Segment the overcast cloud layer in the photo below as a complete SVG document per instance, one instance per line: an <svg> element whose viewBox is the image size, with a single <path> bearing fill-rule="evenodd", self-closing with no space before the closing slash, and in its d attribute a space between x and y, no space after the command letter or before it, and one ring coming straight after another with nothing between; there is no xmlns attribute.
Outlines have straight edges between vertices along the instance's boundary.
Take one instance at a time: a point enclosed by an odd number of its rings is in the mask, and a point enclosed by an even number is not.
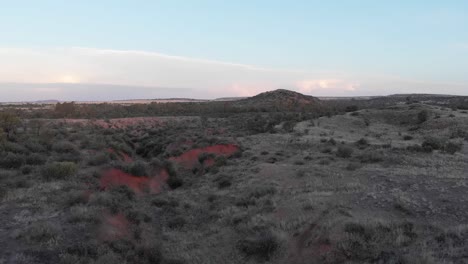
<svg viewBox="0 0 468 264"><path fill-rule="evenodd" d="M166 98L172 97L211 98L237 96L250 96L264 91L282 88L316 96L343 96L382 95L398 93L436 93L468 95L468 87L467 83L437 83L403 79L396 76L365 76L351 73L317 72L293 69L274 69L257 66L193 58L174 56L151 52L110 50L86 48L24 49L13 48L0 48L0 101L22 101L51 99L68 100L104 100Z"/></svg>

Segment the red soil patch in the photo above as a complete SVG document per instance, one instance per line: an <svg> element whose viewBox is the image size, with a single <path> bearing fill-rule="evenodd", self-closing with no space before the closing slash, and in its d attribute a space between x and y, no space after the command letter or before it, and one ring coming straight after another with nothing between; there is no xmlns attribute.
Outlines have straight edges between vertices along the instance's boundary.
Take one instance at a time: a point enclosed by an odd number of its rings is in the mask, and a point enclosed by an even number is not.
<svg viewBox="0 0 468 264"><path fill-rule="evenodd" d="M112 187L123 186L127 186L137 194L141 194L146 190L152 193L160 193L167 180L169 176L167 170L162 170L158 171L154 177L139 177L129 174L117 169L111 169L103 173L100 181L100 185L101 189L107 189Z"/></svg>
<svg viewBox="0 0 468 264"><path fill-rule="evenodd" d="M198 159L200 154L205 153L210 154L214 154L218 156L223 156L227 157L231 156L239 150L239 146L232 144L227 144L223 145L215 145L202 148L193 149L186 152L179 156L169 158L169 160L173 161L181 165L187 169L191 169L195 167L195 166L199 164L199 160ZM214 165L214 159L213 162Z"/></svg>
<svg viewBox="0 0 468 264"><path fill-rule="evenodd" d="M101 240L111 241L128 237L130 236L129 227L130 223L127 219L123 214L119 213L120 214L114 215L105 214L102 221L101 225L99 229L99 236Z"/></svg>

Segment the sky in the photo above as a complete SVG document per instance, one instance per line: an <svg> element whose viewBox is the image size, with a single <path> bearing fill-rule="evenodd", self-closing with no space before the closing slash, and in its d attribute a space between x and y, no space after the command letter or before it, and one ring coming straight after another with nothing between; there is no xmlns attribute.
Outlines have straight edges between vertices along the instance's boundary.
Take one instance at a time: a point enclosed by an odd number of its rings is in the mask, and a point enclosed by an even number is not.
<svg viewBox="0 0 468 264"><path fill-rule="evenodd" d="M237 1L191 0L136 0L130 1L108 0L52 1L0 0L0 101L22 101L51 99L68 100L103 100L165 98L171 97L210 98L253 95L267 90L288 89L315 96L347 96L384 95L400 93L428 93L468 95L468 1L449 0L445 1L419 0L406 1L334 0L326 1L304 0L281 1L275 0L241 0Z"/></svg>

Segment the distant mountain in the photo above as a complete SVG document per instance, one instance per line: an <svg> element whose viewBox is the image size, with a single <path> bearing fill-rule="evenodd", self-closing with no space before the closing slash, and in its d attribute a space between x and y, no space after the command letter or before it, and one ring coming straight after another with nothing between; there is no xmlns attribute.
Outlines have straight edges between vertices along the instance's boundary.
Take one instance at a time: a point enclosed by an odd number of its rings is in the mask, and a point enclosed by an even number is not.
<svg viewBox="0 0 468 264"><path fill-rule="evenodd" d="M42 100L30 102L30 103L35 104L56 104L60 102L59 100L51 99L49 100Z"/></svg>

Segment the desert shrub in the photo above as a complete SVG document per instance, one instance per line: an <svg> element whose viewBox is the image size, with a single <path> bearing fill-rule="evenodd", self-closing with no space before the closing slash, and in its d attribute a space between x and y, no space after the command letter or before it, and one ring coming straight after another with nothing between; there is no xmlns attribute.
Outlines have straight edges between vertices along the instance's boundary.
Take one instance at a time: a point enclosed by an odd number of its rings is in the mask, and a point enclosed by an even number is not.
<svg viewBox="0 0 468 264"><path fill-rule="evenodd" d="M457 138L462 138L466 140L468 140L468 131L467 131L459 128L457 129L456 129L452 131L451 132L450 138L452 139Z"/></svg>
<svg viewBox="0 0 468 264"><path fill-rule="evenodd" d="M276 193L276 191L277 191L275 187L267 186L256 186L256 187L252 189L249 193L249 197L260 198L268 195L272 195Z"/></svg>
<svg viewBox="0 0 468 264"><path fill-rule="evenodd" d="M11 153L8 153L4 156L0 158L0 165L2 168L9 169L16 169L21 167L25 162L24 156L20 154L16 154L9 152Z"/></svg>
<svg viewBox="0 0 468 264"><path fill-rule="evenodd" d="M419 123L421 124L422 123L426 122L428 119L429 114L427 110L423 110L419 112L417 116L418 122Z"/></svg>
<svg viewBox="0 0 468 264"><path fill-rule="evenodd" d="M336 145L337 143L335 139L334 138L330 138L328 141L328 144L332 145Z"/></svg>
<svg viewBox="0 0 468 264"><path fill-rule="evenodd" d="M32 152L38 153L39 152L45 152L47 151L47 147L40 143L39 141L35 140L28 140L24 145L26 148Z"/></svg>
<svg viewBox="0 0 468 264"><path fill-rule="evenodd" d="M361 166L360 164L352 162L353 163L349 163L346 167L346 170L350 171L354 171L360 168Z"/></svg>
<svg viewBox="0 0 468 264"><path fill-rule="evenodd" d="M172 207L174 208L179 206L179 201L175 199L156 198L152 200L151 204L157 207L164 208L168 207Z"/></svg>
<svg viewBox="0 0 468 264"><path fill-rule="evenodd" d="M462 142L454 142L450 141L444 145L444 151L450 154L455 154L453 153L457 152L461 151L463 144Z"/></svg>
<svg viewBox="0 0 468 264"><path fill-rule="evenodd" d="M242 239L237 242L237 248L248 257L252 257L257 259L260 261L268 261L280 247L280 242L278 238L272 231L268 230L259 230L261 231L256 231L252 234Z"/></svg>
<svg viewBox="0 0 468 264"><path fill-rule="evenodd" d="M324 154L328 153L332 153L333 150L332 147L328 146L329 147L324 147L320 149L321 154L322 153L326 153Z"/></svg>
<svg viewBox="0 0 468 264"><path fill-rule="evenodd" d="M262 133L269 132L273 131L274 123L273 121L269 120L270 119L266 116L259 114L258 114L253 117L247 118L245 120L245 125L244 125L247 130L254 133Z"/></svg>
<svg viewBox="0 0 468 264"><path fill-rule="evenodd" d="M82 156L80 152L76 153L64 153L53 157L53 161L62 162L70 162L77 163L81 162L82 158Z"/></svg>
<svg viewBox="0 0 468 264"><path fill-rule="evenodd" d="M73 143L66 141L61 141L52 145L52 150L58 153L69 153L74 154L79 152L78 148Z"/></svg>
<svg viewBox="0 0 468 264"><path fill-rule="evenodd" d="M198 161L203 164L204 161L206 160L215 158L215 154L211 153L201 153L198 157Z"/></svg>
<svg viewBox="0 0 468 264"><path fill-rule="evenodd" d="M444 144L444 141L441 139L434 137L427 137L423 142L421 146L426 152L430 152L434 150L438 150L443 148Z"/></svg>
<svg viewBox="0 0 468 264"><path fill-rule="evenodd" d="M354 151L351 147L347 146L339 146L337 150L336 155L341 158L347 158L351 157Z"/></svg>
<svg viewBox="0 0 468 264"><path fill-rule="evenodd" d="M75 190L70 192L69 192L66 198L65 200L64 198L64 203L67 207L71 207L75 205L82 204L86 204L87 202L87 198L84 191L79 190Z"/></svg>
<svg viewBox="0 0 468 264"><path fill-rule="evenodd" d="M98 153L89 158L88 163L88 165L93 166L98 166L106 164L110 162L110 158L108 154L106 153Z"/></svg>
<svg viewBox="0 0 468 264"><path fill-rule="evenodd" d="M361 162L362 163L375 163L383 161L383 157L382 153L374 151L368 151L358 156L358 158Z"/></svg>
<svg viewBox="0 0 468 264"><path fill-rule="evenodd" d="M413 137L409 135L405 135L404 137L403 135L403 140L408 141L408 140L412 140L413 138Z"/></svg>
<svg viewBox="0 0 468 264"><path fill-rule="evenodd" d="M360 139L354 143L358 146L358 147L362 149L363 148L367 148L365 147L369 146L369 143L367 139L363 138Z"/></svg>
<svg viewBox="0 0 468 264"><path fill-rule="evenodd" d="M227 188L231 186L232 184L232 177L225 175L221 175L215 179L215 182L218 184L218 188L221 189Z"/></svg>
<svg viewBox="0 0 468 264"><path fill-rule="evenodd" d="M356 105L349 105L351 106L347 106L345 109L346 112L355 112L359 110L359 107Z"/></svg>
<svg viewBox="0 0 468 264"><path fill-rule="evenodd" d="M247 207L256 205L256 199L254 197L250 197L245 195L238 197L235 202L235 205L239 207Z"/></svg>
<svg viewBox="0 0 468 264"><path fill-rule="evenodd" d="M25 154L29 153L29 150L23 146L19 144L12 142L6 142L0 146L4 151L13 153L18 154Z"/></svg>
<svg viewBox="0 0 468 264"><path fill-rule="evenodd" d="M41 243L45 243L53 239L57 239L59 237L60 233L58 229L53 225L48 223L35 223L28 228L22 231L18 236L20 238L24 240L29 243L34 244Z"/></svg>
<svg viewBox="0 0 468 264"><path fill-rule="evenodd" d="M159 245L154 245L150 246L139 246L136 250L136 254L137 258L134 263L153 264L167 263L167 261L164 261L162 251Z"/></svg>
<svg viewBox="0 0 468 264"><path fill-rule="evenodd" d="M215 166L219 167L223 166L227 164L227 158L224 156L219 156L215 158Z"/></svg>
<svg viewBox="0 0 468 264"><path fill-rule="evenodd" d="M164 264L185 264L186 262L182 260L178 259L165 259Z"/></svg>
<svg viewBox="0 0 468 264"><path fill-rule="evenodd" d="M295 162L294 160L294 165L304 165L305 164L304 161L300 160L296 160Z"/></svg>
<svg viewBox="0 0 468 264"><path fill-rule="evenodd" d="M156 167L162 166L168 172L169 176L167 182L168 186L173 190L178 188L182 186L184 183L183 179L179 177L176 170L171 162L167 161L166 161L162 163L156 159L152 161L152 166L158 166Z"/></svg>
<svg viewBox="0 0 468 264"><path fill-rule="evenodd" d="M41 173L43 177L49 180L56 179L63 179L67 178L71 176L77 172L77 166L75 163L71 162L56 162L48 164L42 169Z"/></svg>
<svg viewBox="0 0 468 264"><path fill-rule="evenodd" d="M135 176L144 176L148 175L148 170L147 166L144 162L140 161L136 161L138 162L135 162L129 166L128 171L131 174Z"/></svg>
<svg viewBox="0 0 468 264"><path fill-rule="evenodd" d="M43 155L35 153L32 154L27 156L25 162L29 165L42 165L46 163L47 159L48 158Z"/></svg>
<svg viewBox="0 0 468 264"><path fill-rule="evenodd" d="M178 188L182 186L183 186L184 182L182 179L177 176L169 176L168 180L167 181L168 186L173 190Z"/></svg>
<svg viewBox="0 0 468 264"><path fill-rule="evenodd" d="M29 174L33 171L33 167L29 165L24 165L26 166L21 167L21 173L25 175Z"/></svg>
<svg viewBox="0 0 468 264"><path fill-rule="evenodd" d="M4 185L0 185L0 201L5 197L8 191L8 188Z"/></svg>
<svg viewBox="0 0 468 264"><path fill-rule="evenodd" d="M185 218L181 216L174 216L167 220L166 225L167 223L167 227L168 227L171 229L179 229L183 227L187 222Z"/></svg>
<svg viewBox="0 0 468 264"><path fill-rule="evenodd" d="M357 263L405 263L401 253L397 254L389 249L396 249L406 247L413 243L417 235L414 230L413 224L409 222L395 223L386 224L380 223L358 223L353 222L344 224L344 233L347 234L337 245L336 250L337 255L341 255L348 260Z"/></svg>
<svg viewBox="0 0 468 264"><path fill-rule="evenodd" d="M290 133L288 132L293 132L294 128L295 127L297 123L296 121L288 120L289 121L285 121L282 125L282 128L284 131Z"/></svg>
<svg viewBox="0 0 468 264"><path fill-rule="evenodd" d="M423 147L420 145L415 144L410 146L409 145L406 149L409 151L414 152L423 152L425 151Z"/></svg>

